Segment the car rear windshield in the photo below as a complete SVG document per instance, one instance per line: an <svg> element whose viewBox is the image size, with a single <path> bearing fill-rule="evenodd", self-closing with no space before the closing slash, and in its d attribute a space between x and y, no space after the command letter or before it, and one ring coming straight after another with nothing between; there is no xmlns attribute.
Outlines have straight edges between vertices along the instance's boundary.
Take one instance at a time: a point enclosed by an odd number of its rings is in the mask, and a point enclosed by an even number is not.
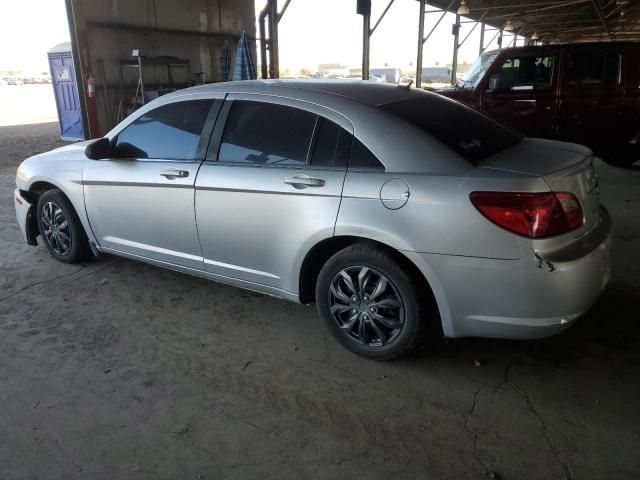
<svg viewBox="0 0 640 480"><path fill-rule="evenodd" d="M431 135L459 154L469 162L475 164L483 159L508 148L519 142L523 138L520 134L478 112L455 101L440 96L436 94L425 94L404 100L380 105L379 108L400 117Z"/></svg>

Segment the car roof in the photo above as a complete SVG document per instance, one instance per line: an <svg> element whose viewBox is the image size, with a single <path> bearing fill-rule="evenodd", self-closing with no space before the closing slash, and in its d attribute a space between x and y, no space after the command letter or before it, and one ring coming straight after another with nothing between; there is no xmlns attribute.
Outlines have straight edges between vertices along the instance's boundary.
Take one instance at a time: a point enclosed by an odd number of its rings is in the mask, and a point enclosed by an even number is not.
<svg viewBox="0 0 640 480"><path fill-rule="evenodd" d="M368 81L315 79L289 80L272 80L245 80L203 85L179 91L183 93L191 92L196 93L220 92L231 93L248 92L266 94L286 94L285 90L294 91L298 93L306 92L341 97L370 106L376 106L412 98L427 93L420 90L412 89L405 85L388 84Z"/></svg>

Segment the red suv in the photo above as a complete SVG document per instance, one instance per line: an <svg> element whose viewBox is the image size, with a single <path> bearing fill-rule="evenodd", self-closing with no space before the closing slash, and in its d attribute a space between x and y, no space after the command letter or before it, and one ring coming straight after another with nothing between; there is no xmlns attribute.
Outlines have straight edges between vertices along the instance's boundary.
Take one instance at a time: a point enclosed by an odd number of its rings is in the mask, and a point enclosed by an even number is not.
<svg viewBox="0 0 640 480"><path fill-rule="evenodd" d="M628 166L640 158L640 42L611 42L518 47L483 53L456 86L438 91L439 93L467 104L529 136L573 142L589 146L595 153L611 163Z"/></svg>

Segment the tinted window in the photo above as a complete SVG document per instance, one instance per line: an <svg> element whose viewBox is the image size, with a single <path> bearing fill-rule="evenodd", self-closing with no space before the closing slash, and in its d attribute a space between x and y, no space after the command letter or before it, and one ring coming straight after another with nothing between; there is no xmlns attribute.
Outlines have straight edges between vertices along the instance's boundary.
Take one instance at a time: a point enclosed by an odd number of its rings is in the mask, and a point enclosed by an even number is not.
<svg viewBox="0 0 640 480"><path fill-rule="evenodd" d="M398 116L433 136L466 159L473 163L507 148L520 141L522 137L515 132L474 110L459 103L441 96L420 91L415 97L397 102L381 105L382 109Z"/></svg>
<svg viewBox="0 0 640 480"><path fill-rule="evenodd" d="M115 149L116 157L123 158L145 158L187 160L195 159L197 149L205 122L214 100L198 100L173 103L159 107L144 114L118 134Z"/></svg>
<svg viewBox="0 0 640 480"><path fill-rule="evenodd" d="M583 53L569 53L567 56L567 84L575 86L583 86L587 87L591 86L616 85L619 80L619 73L620 57L618 53L614 52L596 52L591 51Z"/></svg>
<svg viewBox="0 0 640 480"><path fill-rule="evenodd" d="M548 88L551 84L551 78L553 67L553 57L548 56L544 57L526 56L527 57L508 58L497 72L497 77L489 88L498 90L518 91Z"/></svg>
<svg viewBox="0 0 640 480"><path fill-rule="evenodd" d="M349 168L361 168L383 170L384 166L379 161L375 155L363 144L358 139L354 138L353 139L349 164Z"/></svg>
<svg viewBox="0 0 640 480"><path fill-rule="evenodd" d="M345 168L347 167L351 151L353 137L350 133L343 129L340 130L336 152L335 160L334 160L336 168Z"/></svg>
<svg viewBox="0 0 640 480"><path fill-rule="evenodd" d="M250 164L267 165L306 165L308 152L316 121L317 115L303 110L275 104L245 101L234 101L224 130L218 161Z"/></svg>
<svg viewBox="0 0 640 480"><path fill-rule="evenodd" d="M324 118L319 118L316 133L315 142L313 150L311 162L312 166L325 167L333 167L340 129L338 125Z"/></svg>
<svg viewBox="0 0 640 480"><path fill-rule="evenodd" d="M458 83L458 88L466 88L475 87L480 81L484 77L485 73L493 63L498 54L496 53L485 53L480 56L469 69L462 79ZM423 68L423 79L425 75ZM450 78L450 71L448 75Z"/></svg>
<svg viewBox="0 0 640 480"><path fill-rule="evenodd" d="M339 168L346 168L349 156L349 152L351 147L351 134L333 122L322 117L318 117L318 121L312 154L311 165L316 167Z"/></svg>

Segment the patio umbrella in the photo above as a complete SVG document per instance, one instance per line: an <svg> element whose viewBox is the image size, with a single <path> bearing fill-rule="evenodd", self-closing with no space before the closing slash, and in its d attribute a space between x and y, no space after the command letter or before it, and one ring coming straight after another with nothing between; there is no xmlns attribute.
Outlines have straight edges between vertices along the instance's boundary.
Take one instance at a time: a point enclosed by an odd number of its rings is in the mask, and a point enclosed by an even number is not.
<svg viewBox="0 0 640 480"><path fill-rule="evenodd" d="M225 39L219 61L220 59L220 67L221 81L229 81L230 77L231 63L231 55L228 43Z"/></svg>
<svg viewBox="0 0 640 480"><path fill-rule="evenodd" d="M251 55L249 43L245 32L243 31L239 41L236 53L235 65L234 66L233 80L248 80L257 78L255 66Z"/></svg>

